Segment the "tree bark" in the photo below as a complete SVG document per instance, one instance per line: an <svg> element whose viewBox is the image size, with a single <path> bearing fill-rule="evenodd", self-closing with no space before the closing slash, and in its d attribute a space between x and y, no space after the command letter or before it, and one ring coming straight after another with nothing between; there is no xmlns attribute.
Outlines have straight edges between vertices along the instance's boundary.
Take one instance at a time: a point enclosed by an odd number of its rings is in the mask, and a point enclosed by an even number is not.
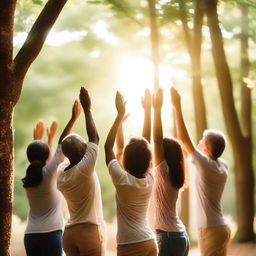
<svg viewBox="0 0 256 256"><path fill-rule="evenodd" d="M0 209L0 246L0 255L4 255L6 256L10 255L9 248L10 244L12 212L13 190L13 142L12 121L12 117L13 107L11 102L3 99L3 95L1 95L0 106L0 202L1 200Z"/></svg>
<svg viewBox="0 0 256 256"><path fill-rule="evenodd" d="M236 181L237 209L237 220L238 224L237 237L238 241L253 241L254 237L253 229L254 211L254 178L252 160L252 152L251 139L243 134L241 130L234 102L233 94L232 81L224 50L222 34L219 25L217 10L217 0L205 0L208 24L210 31L212 46L212 51L215 67L221 99L222 109L224 115L224 119L228 135L231 141L236 170L235 169Z"/></svg>
<svg viewBox="0 0 256 256"><path fill-rule="evenodd" d="M154 91L156 91L159 87L159 41L158 26L156 10L155 5L155 0L148 0L149 11L150 21L150 31L151 41L152 57L154 68Z"/></svg>

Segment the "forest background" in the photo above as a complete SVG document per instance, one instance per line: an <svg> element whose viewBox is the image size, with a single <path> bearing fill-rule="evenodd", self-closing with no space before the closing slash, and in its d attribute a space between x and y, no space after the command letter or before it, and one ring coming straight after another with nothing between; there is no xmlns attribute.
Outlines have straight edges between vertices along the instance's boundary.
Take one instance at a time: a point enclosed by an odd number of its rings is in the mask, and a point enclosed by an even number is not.
<svg viewBox="0 0 256 256"><path fill-rule="evenodd" d="M49 126L53 120L57 120L59 124L58 136L70 117L72 104L78 96L80 86L85 86L91 94L93 113L100 136L100 153L97 164L97 170L101 184L105 220L110 223L115 222L115 213L114 190L104 162L103 145L109 128L115 116L114 97L116 90L120 90L128 102L129 119L125 123L125 133L127 138L141 134L143 113L140 104L140 99L145 87L150 88L153 92L153 66L151 62L150 27L147 1L128 1L127 6L118 5L118 1L93 1L74 0L68 1L50 34L39 56L32 65L25 78L21 96L14 113L15 165L13 214L19 217L21 221L25 221L28 211L28 204L21 181L28 164L25 153L27 145L32 139L32 131L37 121L42 120ZM167 137L173 135L173 121L169 93L169 89L173 81L182 94L183 108L187 124L196 140L195 116L193 107L190 60L180 18L178 1L159 0L157 7L157 12L161 17L159 29L159 70L160 86L164 88L164 104L163 111L164 133ZM218 11L226 54L233 80L233 90L236 107L239 111L241 107L240 92L241 88L240 55L241 11L238 1L219 1ZM205 20L202 27L203 41L202 39L201 73L207 116L208 127L222 130L227 134L223 116L212 55L210 33ZM15 20L14 51L18 52L27 34L39 12L46 1L34 0L22 0L17 3ZM237 224L237 205L236 200L234 163L230 140L223 157L228 161L230 168L228 180L224 193L223 200L224 212L231 223L234 235ZM244 78L251 91L252 107L252 123L254 128L256 121L255 103L256 93L255 87L256 73L256 21L255 17L256 11L255 6L250 6L249 19L249 40L250 72ZM189 209L191 237L196 241L196 226L194 201L193 176L193 170L189 176L189 183L191 187ZM82 115L75 126L74 131L86 137L84 120ZM188 8L188 24L189 28L193 27L192 19L193 9ZM254 175L256 166L256 154L253 154ZM173 8L164 8L169 2L173 4ZM253 143L255 146L255 134L253 134ZM14 231L17 226L13 225Z"/></svg>

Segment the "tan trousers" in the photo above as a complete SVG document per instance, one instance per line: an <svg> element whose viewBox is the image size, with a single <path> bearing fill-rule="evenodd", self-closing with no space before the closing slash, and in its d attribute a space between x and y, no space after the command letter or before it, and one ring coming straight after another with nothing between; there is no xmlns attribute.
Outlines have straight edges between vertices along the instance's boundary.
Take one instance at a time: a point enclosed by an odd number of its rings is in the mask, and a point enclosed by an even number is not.
<svg viewBox="0 0 256 256"><path fill-rule="evenodd" d="M117 256L157 256L157 248L155 240L151 239L146 241L130 244L118 245L117 250Z"/></svg>
<svg viewBox="0 0 256 256"><path fill-rule="evenodd" d="M66 254L66 256L103 256L104 254L102 236L99 226L97 225L92 224L88 223L81 223L83 224L78 224L70 227L66 227L64 231L63 238L63 248Z"/></svg>
<svg viewBox="0 0 256 256"><path fill-rule="evenodd" d="M227 248L230 237L230 228L226 225L219 225L221 226L216 226L212 227L204 228L199 229L199 243L201 254L201 256L226 256L227 254Z"/></svg>

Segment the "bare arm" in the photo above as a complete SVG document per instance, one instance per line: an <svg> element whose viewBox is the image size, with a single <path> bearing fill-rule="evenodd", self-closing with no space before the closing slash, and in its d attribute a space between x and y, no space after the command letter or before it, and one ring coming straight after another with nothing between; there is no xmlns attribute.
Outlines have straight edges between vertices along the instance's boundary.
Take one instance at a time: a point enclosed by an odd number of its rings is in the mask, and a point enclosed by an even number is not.
<svg viewBox="0 0 256 256"><path fill-rule="evenodd" d="M123 122L128 118L129 114L126 114L123 118L121 123L120 124L117 132L116 141L117 150L116 157L119 162L120 163L121 163L122 155L123 155L124 141L123 126Z"/></svg>
<svg viewBox="0 0 256 256"><path fill-rule="evenodd" d="M91 112L91 102L90 97L87 90L83 87L81 87L80 92L80 101L83 108L84 114L85 115L86 129L88 137L89 142L92 142L98 145L99 141L99 137L93 118Z"/></svg>
<svg viewBox="0 0 256 256"><path fill-rule="evenodd" d="M171 89L171 96L172 102L174 109L175 116L175 120L177 131L178 137L182 142L188 154L192 154L195 152L196 148L193 143L188 132L184 121L181 107L180 96L176 89L173 86Z"/></svg>
<svg viewBox="0 0 256 256"><path fill-rule="evenodd" d="M143 96L141 101L144 111L144 121L142 135L150 144L151 134L151 97L149 89L145 89L144 98Z"/></svg>
<svg viewBox="0 0 256 256"><path fill-rule="evenodd" d="M154 96L153 102L154 114L153 133L154 143L154 160L155 166L159 165L165 158L164 154L163 141L162 123L161 114L161 110L163 102L163 93L162 88L159 88L157 92Z"/></svg>
<svg viewBox="0 0 256 256"><path fill-rule="evenodd" d="M119 126L121 123L125 114L125 103L122 95L118 92L117 91L115 100L117 111L117 115L115 120L109 132L104 146L105 152L105 159L107 166L111 160L114 159L115 159L115 155L113 149L114 144L117 133Z"/></svg>
<svg viewBox="0 0 256 256"><path fill-rule="evenodd" d="M72 114L71 119L69 121L63 131L59 139L58 144L61 144L62 140L70 133L73 126L75 122L80 114L81 110L81 108L80 104L78 100L75 100L74 105L73 103Z"/></svg>

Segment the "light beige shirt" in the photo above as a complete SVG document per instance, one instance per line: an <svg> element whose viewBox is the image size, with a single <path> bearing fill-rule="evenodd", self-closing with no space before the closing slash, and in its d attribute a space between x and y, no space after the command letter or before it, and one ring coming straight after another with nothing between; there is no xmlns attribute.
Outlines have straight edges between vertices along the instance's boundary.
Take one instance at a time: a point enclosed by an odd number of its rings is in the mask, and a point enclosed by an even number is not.
<svg viewBox="0 0 256 256"><path fill-rule="evenodd" d="M197 149L192 157L192 161L196 168L196 179L195 179L197 194L197 202L198 228L204 228L214 226L223 225L227 224L222 212L221 199L226 182L228 173L228 167L226 163L223 159L218 159L218 163L199 151Z"/></svg>
<svg viewBox="0 0 256 256"><path fill-rule="evenodd" d="M170 181L169 174L169 168L166 161L164 160L156 167L154 171L154 175L155 183L153 189L152 201L152 205L154 210L154 230L159 229L168 232L178 232L185 231L185 228L182 222L179 218L176 205L178 197L179 191L173 187Z"/></svg>
<svg viewBox="0 0 256 256"><path fill-rule="evenodd" d="M154 235L147 222L146 214L151 193L153 184L153 177L149 172L146 177L141 179L135 177L122 169L120 165L116 159L113 159L108 166L111 177L116 189L116 197L117 219L118 224L117 239L117 244L129 244L154 239Z"/></svg>
<svg viewBox="0 0 256 256"><path fill-rule="evenodd" d="M63 229L64 223L61 206L61 201L62 197L56 186L57 180L57 167L65 158L61 150L61 146L59 145L54 155L52 160L44 166L42 170L43 178L42 183L36 187L26 188L26 192L29 203L30 208L28 218L27 226L24 234L35 233L43 233L50 232Z"/></svg>
<svg viewBox="0 0 256 256"><path fill-rule="evenodd" d="M95 166L97 158L98 152L98 147L96 144L88 142L87 145L87 149L85 154L80 162L68 170L64 171L69 164L69 160L61 164L58 169L58 179L57 184L58 188L64 196L67 202L70 217L67 222L66 227L71 226L80 223L90 223L94 224L99 225L103 224L103 213L102 206L101 191L99 182L98 177L95 171Z"/></svg>

